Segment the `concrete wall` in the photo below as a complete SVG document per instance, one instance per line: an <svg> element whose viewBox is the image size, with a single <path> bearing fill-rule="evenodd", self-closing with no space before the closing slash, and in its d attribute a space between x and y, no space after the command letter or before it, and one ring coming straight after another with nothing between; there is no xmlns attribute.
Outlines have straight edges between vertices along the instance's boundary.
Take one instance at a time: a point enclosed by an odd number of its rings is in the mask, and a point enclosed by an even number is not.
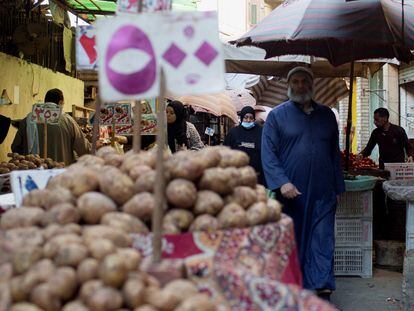
<svg viewBox="0 0 414 311"><path fill-rule="evenodd" d="M357 149L359 153L365 147L368 142L370 135L370 122L372 117L370 114L370 102L369 93L365 90L369 90L369 80L364 78L357 78L357 86L356 90L357 100L356 106L357 116L357 124L356 128L357 138Z"/></svg>
<svg viewBox="0 0 414 311"><path fill-rule="evenodd" d="M219 30L223 34L228 36L232 39L236 39L245 33L248 29L247 20L248 16L247 5L247 0L226 0L224 1L218 1Z"/></svg>
<svg viewBox="0 0 414 311"><path fill-rule="evenodd" d="M383 68L383 85L386 92L386 99L385 97L386 107L390 113L390 122L399 125L400 123L399 90L398 71L398 67L390 64L386 64Z"/></svg>
<svg viewBox="0 0 414 311"><path fill-rule="evenodd" d="M45 94L49 89L58 88L64 92L65 102L64 110L67 112L71 111L72 104L83 106L84 100L84 83L80 80L53 71L34 64L29 63L12 56L0 53L0 95L3 89L6 89L9 96L13 104L5 106L0 106L0 114L4 115L12 119L23 119L31 110L32 105L37 102L43 102ZM15 135L16 130L11 126L5 141L0 146L0 161L6 160L7 153L11 151L10 147ZM18 96L20 102L15 104Z"/></svg>

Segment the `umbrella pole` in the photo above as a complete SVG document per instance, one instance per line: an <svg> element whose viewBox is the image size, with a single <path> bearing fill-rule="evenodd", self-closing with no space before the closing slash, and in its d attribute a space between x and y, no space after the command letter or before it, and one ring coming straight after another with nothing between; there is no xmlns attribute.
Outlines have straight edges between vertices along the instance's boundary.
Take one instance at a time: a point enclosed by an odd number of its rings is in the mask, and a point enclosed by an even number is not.
<svg viewBox="0 0 414 311"><path fill-rule="evenodd" d="M350 147L350 138L352 123L352 100L353 94L354 66L354 61L352 60L351 62L350 79L349 102L348 100L348 113L346 131L346 149L345 153L346 157L345 166L345 171L348 172L349 168Z"/></svg>

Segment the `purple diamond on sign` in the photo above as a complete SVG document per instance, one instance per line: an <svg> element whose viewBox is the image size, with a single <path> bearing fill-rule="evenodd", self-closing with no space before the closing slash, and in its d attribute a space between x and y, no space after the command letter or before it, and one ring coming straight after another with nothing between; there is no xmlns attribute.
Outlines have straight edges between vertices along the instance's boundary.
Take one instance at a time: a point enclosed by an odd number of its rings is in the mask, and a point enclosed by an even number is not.
<svg viewBox="0 0 414 311"><path fill-rule="evenodd" d="M209 66L212 61L217 57L218 53L216 49L207 42L205 41L199 48L195 53L195 56L206 65Z"/></svg>
<svg viewBox="0 0 414 311"><path fill-rule="evenodd" d="M163 58L175 68L178 68L186 56L186 53L173 43L163 54Z"/></svg>

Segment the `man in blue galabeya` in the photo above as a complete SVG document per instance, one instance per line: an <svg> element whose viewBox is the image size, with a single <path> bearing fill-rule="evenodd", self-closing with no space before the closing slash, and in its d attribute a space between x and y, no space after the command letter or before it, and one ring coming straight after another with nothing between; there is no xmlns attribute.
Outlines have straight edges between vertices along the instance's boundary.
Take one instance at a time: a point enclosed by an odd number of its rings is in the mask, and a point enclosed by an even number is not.
<svg viewBox="0 0 414 311"><path fill-rule="evenodd" d="M296 67L288 73L288 94L289 100L279 105L271 111L264 126L262 140L262 163L268 188L275 191L279 200L284 204L284 212L293 218L303 277L303 284L305 288L313 290L321 297L329 300L330 295L335 288L334 269L334 252L335 240L334 233L335 213L338 195L345 191L345 187L340 162L339 139L337 123L334 114L329 107L316 103L313 99L313 74L310 69L303 67Z"/></svg>

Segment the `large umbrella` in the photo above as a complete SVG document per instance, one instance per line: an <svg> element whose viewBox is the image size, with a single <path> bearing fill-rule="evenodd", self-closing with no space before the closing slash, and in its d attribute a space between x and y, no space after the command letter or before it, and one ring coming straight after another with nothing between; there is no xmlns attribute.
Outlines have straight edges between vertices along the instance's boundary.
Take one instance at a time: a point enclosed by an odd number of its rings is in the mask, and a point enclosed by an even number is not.
<svg viewBox="0 0 414 311"><path fill-rule="evenodd" d="M266 58L290 54L302 54L326 58L335 66L350 62L350 77L352 82L354 75L354 61L371 58L394 58L407 62L414 59L414 22L414 1L381 0L347 1L343 0L298 0L294 1L286 1L269 14L265 19L241 38L234 42L240 45L251 45L266 49ZM352 110L349 106L347 120L346 151L347 156L346 167L347 171L349 160L349 141L352 119ZM350 83L349 105L352 101L353 83Z"/></svg>

